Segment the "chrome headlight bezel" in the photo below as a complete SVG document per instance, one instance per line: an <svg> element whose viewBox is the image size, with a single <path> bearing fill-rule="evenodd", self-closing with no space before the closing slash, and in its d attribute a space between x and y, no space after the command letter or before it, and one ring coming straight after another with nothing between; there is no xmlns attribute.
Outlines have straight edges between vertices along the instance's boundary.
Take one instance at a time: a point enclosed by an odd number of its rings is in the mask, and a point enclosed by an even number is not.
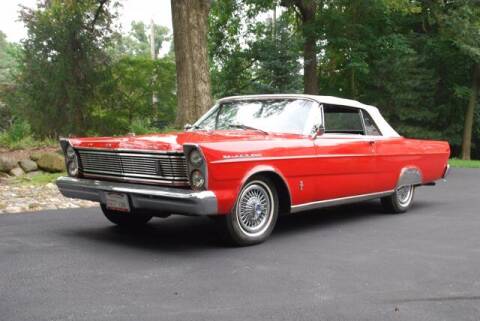
<svg viewBox="0 0 480 321"><path fill-rule="evenodd" d="M71 145L68 145L65 152L67 159L72 159L76 157L76 153L75 151Z"/></svg>
<svg viewBox="0 0 480 321"><path fill-rule="evenodd" d="M194 149L189 153L188 158L188 160L193 167L197 168L201 166L203 162L203 157L199 150L198 149Z"/></svg>
<svg viewBox="0 0 480 321"><path fill-rule="evenodd" d="M67 165L66 163L67 168L67 172L69 176L74 177L78 177L79 173L78 159L76 155L72 158L67 159Z"/></svg>
<svg viewBox="0 0 480 321"><path fill-rule="evenodd" d="M67 140L63 139L62 138L60 142L64 153L65 161L65 165L67 173L70 177L79 177L80 175L80 167L79 162L78 155L74 148L73 147Z"/></svg>
<svg viewBox="0 0 480 321"><path fill-rule="evenodd" d="M205 177L203 173L200 170L196 169L192 171L190 175L190 183L192 187L193 188L199 190L203 189L205 185Z"/></svg>
<svg viewBox="0 0 480 321"><path fill-rule="evenodd" d="M191 188L195 190L204 190L208 189L208 171L206 159L204 154L199 146L195 144L185 144L183 147L187 162L187 168L188 178ZM194 183L194 180L198 182L199 175L203 178L203 182L199 183ZM194 178L194 174L196 175Z"/></svg>

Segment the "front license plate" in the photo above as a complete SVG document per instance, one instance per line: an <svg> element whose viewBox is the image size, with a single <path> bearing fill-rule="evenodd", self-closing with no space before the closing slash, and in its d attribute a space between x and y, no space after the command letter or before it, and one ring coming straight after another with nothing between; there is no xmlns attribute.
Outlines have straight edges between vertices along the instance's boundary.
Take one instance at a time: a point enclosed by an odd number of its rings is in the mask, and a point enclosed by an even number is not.
<svg viewBox="0 0 480 321"><path fill-rule="evenodd" d="M106 203L106 205L107 209L124 212L130 212L129 200L127 194L119 193L105 193Z"/></svg>

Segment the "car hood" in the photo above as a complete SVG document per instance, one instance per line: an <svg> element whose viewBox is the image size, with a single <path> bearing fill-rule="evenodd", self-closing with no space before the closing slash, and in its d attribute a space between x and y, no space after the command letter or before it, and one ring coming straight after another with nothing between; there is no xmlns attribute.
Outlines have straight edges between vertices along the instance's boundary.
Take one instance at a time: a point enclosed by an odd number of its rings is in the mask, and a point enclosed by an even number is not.
<svg viewBox="0 0 480 321"><path fill-rule="evenodd" d="M154 134L137 136L105 137L70 138L69 141L75 148L96 149L114 150L118 149L123 150L136 150L167 151L178 152L183 151L183 144L196 144L235 141L253 141L293 137L299 137L299 135L287 134L264 134L260 132L252 130L219 130L217 131L205 131L181 132L162 134Z"/></svg>

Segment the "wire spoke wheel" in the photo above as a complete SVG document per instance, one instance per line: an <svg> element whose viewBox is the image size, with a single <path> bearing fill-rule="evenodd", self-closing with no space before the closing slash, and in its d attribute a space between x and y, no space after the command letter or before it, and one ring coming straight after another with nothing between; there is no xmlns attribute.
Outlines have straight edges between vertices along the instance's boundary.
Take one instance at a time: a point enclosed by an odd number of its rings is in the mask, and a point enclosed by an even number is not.
<svg viewBox="0 0 480 321"><path fill-rule="evenodd" d="M236 218L243 233L249 236L257 236L263 234L268 228L273 216L273 207L272 203L273 198L271 190L265 183L259 181L255 181L251 183L241 192L236 209Z"/></svg>
<svg viewBox="0 0 480 321"><path fill-rule="evenodd" d="M396 195L398 203L402 206L405 207L409 205L413 197L413 193L414 187L411 185L407 185L401 187L396 190Z"/></svg>

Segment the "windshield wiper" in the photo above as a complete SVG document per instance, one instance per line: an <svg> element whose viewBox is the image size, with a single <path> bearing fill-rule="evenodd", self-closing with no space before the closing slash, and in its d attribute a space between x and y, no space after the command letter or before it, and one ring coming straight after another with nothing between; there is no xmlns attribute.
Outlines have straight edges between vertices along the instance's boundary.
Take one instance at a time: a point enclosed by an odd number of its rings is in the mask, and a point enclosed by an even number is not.
<svg viewBox="0 0 480 321"><path fill-rule="evenodd" d="M244 124L238 123L231 123L233 124L228 124L228 127L235 128L245 129L249 130L253 130L261 132L264 134L268 135L270 133L266 131L261 129L250 126Z"/></svg>

